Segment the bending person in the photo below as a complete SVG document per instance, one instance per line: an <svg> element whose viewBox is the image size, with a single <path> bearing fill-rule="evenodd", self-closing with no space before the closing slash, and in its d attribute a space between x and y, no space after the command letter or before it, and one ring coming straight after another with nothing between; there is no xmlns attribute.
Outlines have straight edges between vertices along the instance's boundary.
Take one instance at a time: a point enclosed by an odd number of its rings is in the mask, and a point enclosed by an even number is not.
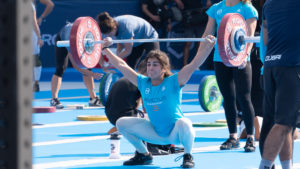
<svg viewBox="0 0 300 169"><path fill-rule="evenodd" d="M71 62L73 67L83 75L83 80L86 87L87 87L90 98L89 102L89 106L102 106L99 99L94 91L94 78L98 80L99 79L101 78L103 74L95 73L90 70L92 69L82 69L77 66L73 60L71 56L70 49L68 48L55 46L56 67L56 71L51 80L51 86L52 98L50 102L50 106L54 106L58 109L61 109L65 107L60 103L60 102L58 98L58 93L61 86L62 81L62 77L68 65L68 58L69 58ZM67 23L56 36L56 42L58 41L65 40L69 40L70 32L73 24L71 23Z"/></svg>
<svg viewBox="0 0 300 169"><path fill-rule="evenodd" d="M114 37L117 39L158 39L158 34L154 28L145 20L139 17L130 15L123 15L113 18L106 12L104 12L99 14L97 18L100 29L103 34L109 37ZM140 59L141 61L146 54L150 51L154 49L159 49L159 42L151 42L149 43L131 43L117 44L117 52L116 50L118 56L124 59L126 58L126 62L131 68L135 69Z"/></svg>
<svg viewBox="0 0 300 169"><path fill-rule="evenodd" d="M155 144L183 144L184 148L184 157L182 167L185 168L190 168L195 167L191 153L194 142L195 133L190 120L184 117L180 107L181 102L182 88L190 78L192 74L205 60L211 51L215 43L213 36L208 36L202 47L206 47L206 50L198 51L192 62L181 69L178 73L172 74L170 70L170 64L168 56L163 52L159 50L154 50L149 52L145 59L147 66L147 77L137 73L131 68L119 57L113 54L108 48L111 44L111 38L104 39L103 50L109 59L109 62L122 72L123 75L132 83L137 86L141 93L143 104L150 120L133 117L124 117L119 119L116 123L119 132L137 149L134 157L123 163L125 165L144 165L151 164L153 159L151 154L141 140Z"/></svg>

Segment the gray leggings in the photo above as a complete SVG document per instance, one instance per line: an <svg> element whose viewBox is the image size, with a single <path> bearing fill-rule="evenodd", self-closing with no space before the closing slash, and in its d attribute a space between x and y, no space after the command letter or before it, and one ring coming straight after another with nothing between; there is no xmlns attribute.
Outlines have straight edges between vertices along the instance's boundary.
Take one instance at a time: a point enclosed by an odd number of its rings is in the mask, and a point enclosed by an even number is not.
<svg viewBox="0 0 300 169"><path fill-rule="evenodd" d="M171 144L182 144L184 147L184 153L191 153L194 142L195 132L192 126L192 122L189 119L185 118L178 119L174 127L168 136L164 137L158 135L154 129L150 121L145 119L134 117L121 117L116 123L118 130L136 149L140 153L149 153L145 145L142 141L145 141L150 143L162 145Z"/></svg>

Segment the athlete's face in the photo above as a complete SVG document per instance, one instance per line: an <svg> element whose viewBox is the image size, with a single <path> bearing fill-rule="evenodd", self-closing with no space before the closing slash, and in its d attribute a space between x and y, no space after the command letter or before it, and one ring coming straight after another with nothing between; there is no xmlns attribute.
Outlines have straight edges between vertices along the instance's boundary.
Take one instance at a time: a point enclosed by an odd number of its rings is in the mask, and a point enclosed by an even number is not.
<svg viewBox="0 0 300 169"><path fill-rule="evenodd" d="M163 70L162 67L162 66L157 58L149 58L147 61L147 76L151 78L153 80L161 79L163 76L165 72L164 68Z"/></svg>

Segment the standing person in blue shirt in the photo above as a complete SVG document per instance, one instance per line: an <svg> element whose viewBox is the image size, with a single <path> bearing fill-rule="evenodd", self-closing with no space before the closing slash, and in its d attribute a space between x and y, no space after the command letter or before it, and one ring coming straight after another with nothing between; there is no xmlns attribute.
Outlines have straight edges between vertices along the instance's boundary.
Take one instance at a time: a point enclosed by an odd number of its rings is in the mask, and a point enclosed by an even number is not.
<svg viewBox="0 0 300 169"><path fill-rule="evenodd" d="M105 35L109 37L114 37L117 39L158 39L158 34L154 28L145 20L139 17L130 15L123 15L113 18L106 12L102 12L97 16L98 22L101 32ZM117 55L125 60L126 57L126 61L131 68L135 68L139 60L141 59L145 51L145 55L150 51L154 49L159 49L159 42L153 42L151 43L131 43L117 44Z"/></svg>
<svg viewBox="0 0 300 169"><path fill-rule="evenodd" d="M293 131L296 127L300 127L300 43L300 23L296 22L300 16L300 0L289 0L285 1L277 0L266 0L263 10L263 40L267 47L266 55L264 59L264 70L263 74L264 82L264 116L260 140L260 143L262 158L259 169L269 169L274 165L274 161L278 154L283 169L292 169L293 145Z"/></svg>
<svg viewBox="0 0 300 169"><path fill-rule="evenodd" d="M190 78L192 74L205 60L214 46L215 42L213 36L208 36L202 46L206 50L198 51L192 62L181 69L178 73L172 74L170 68L170 62L168 56L163 52L159 50L153 50L149 52L145 59L147 76L144 76L136 72L118 56L114 55L108 48L111 44L111 38L104 39L103 50L109 59L110 63L123 73L123 75L132 83L137 86L141 93L143 104L146 111L148 113L149 121L145 119L133 117L123 117L117 120L116 125L120 133L137 149L134 157L123 163L125 165L147 165L152 163L152 156L142 142L143 140L154 144L183 144L184 148L183 162L182 167L185 168L190 168L195 167L191 153L194 141L195 133L190 120L184 117L180 107L182 95L182 88Z"/></svg>
<svg viewBox="0 0 300 169"><path fill-rule="evenodd" d="M219 87L224 99L223 105L225 110L225 114L229 130L229 137L220 147L221 150L227 150L239 147L239 141L237 137L237 129L236 122L237 112L236 99L238 99L241 109L245 123L247 135L247 139L246 144L244 148L246 152L251 152L255 151L255 145L253 133L254 119L254 109L251 100L251 87L252 73L249 55L253 44L248 44L250 45L247 52L249 56L242 66L238 67L228 67L224 65L219 55L218 47L215 47L214 58L214 65L217 81ZM256 10L251 4L251 0L224 0L211 6L207 11L209 18L203 37L209 35L213 35L217 33L220 23L223 17L228 13L238 13L242 15L246 21L248 28L248 36L253 36L255 31L256 26L258 17L258 14Z"/></svg>

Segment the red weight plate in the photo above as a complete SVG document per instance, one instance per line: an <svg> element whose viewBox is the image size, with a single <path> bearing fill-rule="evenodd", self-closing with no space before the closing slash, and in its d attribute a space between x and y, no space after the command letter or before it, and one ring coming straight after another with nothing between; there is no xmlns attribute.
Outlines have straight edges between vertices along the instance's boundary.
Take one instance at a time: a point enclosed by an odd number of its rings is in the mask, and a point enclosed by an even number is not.
<svg viewBox="0 0 300 169"><path fill-rule="evenodd" d="M33 113L51 113L56 112L56 107L33 107Z"/></svg>
<svg viewBox="0 0 300 169"><path fill-rule="evenodd" d="M247 51L248 45L247 43L244 49L244 50L238 53L236 53L232 50L230 37L234 28L238 28L243 29L246 34L245 36L247 36L247 27L246 23L244 19L240 14L234 13L229 13L225 15L221 21L218 32L217 41L219 53L220 56L226 66L233 67L240 66L246 58L247 56Z"/></svg>
<svg viewBox="0 0 300 169"><path fill-rule="evenodd" d="M100 41L101 39L101 33L99 27L97 23L93 18L89 17L78 17L73 24L70 35L70 46L71 52L73 59L78 66L82 68L92 68L96 66L99 62L101 56L102 50L101 44L94 44L89 47L88 47L84 44L86 44L85 39L91 39L95 41Z"/></svg>

